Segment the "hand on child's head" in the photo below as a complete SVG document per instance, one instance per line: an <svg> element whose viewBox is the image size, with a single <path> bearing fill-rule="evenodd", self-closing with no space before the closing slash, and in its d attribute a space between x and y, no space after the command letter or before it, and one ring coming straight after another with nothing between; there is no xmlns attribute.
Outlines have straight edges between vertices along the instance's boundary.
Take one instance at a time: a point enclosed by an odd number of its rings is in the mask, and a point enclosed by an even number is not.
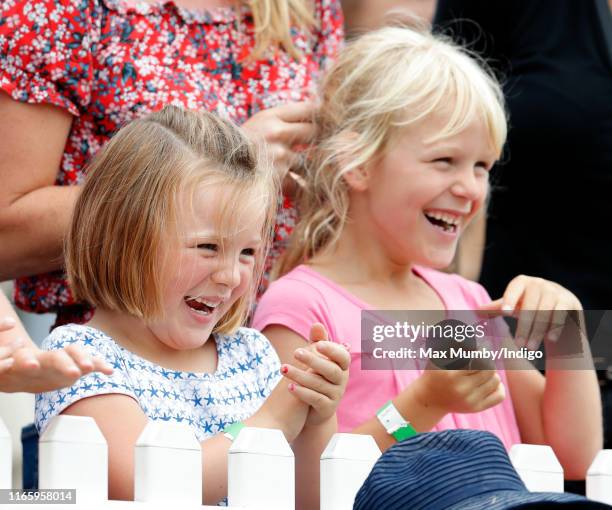
<svg viewBox="0 0 612 510"><path fill-rule="evenodd" d="M316 129L313 123L314 114L317 106L314 101L304 101L300 102L291 102L258 112L245 122L242 127L252 138L260 137L265 140L279 177L283 179L288 171L299 161L297 152L310 144L316 134Z"/></svg>

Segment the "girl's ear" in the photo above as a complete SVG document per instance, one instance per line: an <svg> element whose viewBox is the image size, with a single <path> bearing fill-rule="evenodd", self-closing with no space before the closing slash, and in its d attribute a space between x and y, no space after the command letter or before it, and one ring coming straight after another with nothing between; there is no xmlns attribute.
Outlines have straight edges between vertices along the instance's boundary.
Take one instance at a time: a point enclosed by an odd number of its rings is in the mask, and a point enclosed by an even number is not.
<svg viewBox="0 0 612 510"><path fill-rule="evenodd" d="M344 179L349 188L355 191L364 191L368 188L369 176L370 173L367 164L362 164L343 174ZM350 146L359 136L356 132L345 132L340 136L343 142ZM353 163L347 153L345 156L340 158L339 165L340 163L341 168L351 167Z"/></svg>
<svg viewBox="0 0 612 510"><path fill-rule="evenodd" d="M359 192L366 191L368 188L370 173L364 164L357 167L343 174L343 177L346 183L349 187L351 189Z"/></svg>

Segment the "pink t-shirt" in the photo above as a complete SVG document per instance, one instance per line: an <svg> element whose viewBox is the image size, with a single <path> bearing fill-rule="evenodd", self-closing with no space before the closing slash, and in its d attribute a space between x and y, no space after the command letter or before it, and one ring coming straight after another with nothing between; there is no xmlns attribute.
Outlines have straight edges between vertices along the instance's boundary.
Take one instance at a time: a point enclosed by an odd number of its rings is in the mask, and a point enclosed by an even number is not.
<svg viewBox="0 0 612 510"><path fill-rule="evenodd" d="M398 394L421 374L421 370L362 370L360 357L361 343L361 311L372 308L342 287L305 265L301 265L271 285L259 302L253 321L253 327L261 331L268 325L282 325L307 339L312 322L320 322L327 328L331 341L348 342L351 347L351 361L349 383L337 412L340 432L349 431L371 418L384 403ZM520 436L511 398L509 393L503 402L482 412L466 414L453 413L445 416L433 430L440 430L460 428L486 430L496 434L508 449L515 443L520 443ZM448 274L422 267L415 267L414 272L428 283L438 294L447 310L470 310L491 301L485 289L478 284L456 275ZM500 370L500 376L508 391L506 374Z"/></svg>

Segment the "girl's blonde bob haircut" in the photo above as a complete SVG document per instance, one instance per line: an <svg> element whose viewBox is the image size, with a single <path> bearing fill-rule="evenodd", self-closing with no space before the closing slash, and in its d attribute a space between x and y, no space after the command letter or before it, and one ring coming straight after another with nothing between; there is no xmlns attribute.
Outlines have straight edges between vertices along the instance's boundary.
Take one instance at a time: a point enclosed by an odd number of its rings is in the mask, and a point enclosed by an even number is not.
<svg viewBox="0 0 612 510"><path fill-rule="evenodd" d="M317 117L318 138L313 145L300 205L301 219L293 234L292 242L275 273L283 274L312 257L322 249L333 245L338 239L346 222L349 205L348 189L343 178L344 174L375 161L395 139L402 128L415 127L435 115L444 115L449 121L431 142L458 134L476 117L482 119L488 131L490 144L499 155L506 138L507 124L502 91L497 81L486 67L467 51L444 37L403 27L386 27L361 36L346 46L322 83L321 102Z"/></svg>
<svg viewBox="0 0 612 510"><path fill-rule="evenodd" d="M266 212L261 234L264 242L256 257L255 271L249 291L235 303L215 327L214 332L230 333L243 323L249 311L270 241L278 199L279 188L275 174L263 151L252 143L238 127L209 113L188 111L169 105L160 111L131 122L120 130L96 156L89 167L85 184L76 204L66 245L66 267L71 288L76 297L97 306L149 320L162 316L161 295L164 283L163 266L168 263L169 248L177 246L183 234L179 229L179 216L190 204L182 203L201 186L228 185L230 190L217 220L224 224L230 224L238 203L255 203Z"/></svg>

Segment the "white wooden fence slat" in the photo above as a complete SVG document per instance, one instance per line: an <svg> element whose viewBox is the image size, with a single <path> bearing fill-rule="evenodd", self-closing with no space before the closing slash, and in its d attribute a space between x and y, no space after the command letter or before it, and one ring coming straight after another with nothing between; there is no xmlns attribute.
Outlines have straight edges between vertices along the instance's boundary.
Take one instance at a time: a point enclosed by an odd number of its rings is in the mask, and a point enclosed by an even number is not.
<svg viewBox="0 0 612 510"><path fill-rule="evenodd" d="M60 415L53 418L41 436L39 443L39 489L76 489L77 495L77 504L85 501L98 502L108 500L108 450L106 441L93 418L76 416Z"/></svg>
<svg viewBox="0 0 612 510"><path fill-rule="evenodd" d="M612 450L601 450L596 456L587 473L586 484L586 494L588 498L604 503L612 505Z"/></svg>
<svg viewBox="0 0 612 510"><path fill-rule="evenodd" d="M320 471L321 476L320 491L321 510L351 510L358 490L364 482L381 453L373 437L369 435L361 435L345 433L336 433L331 439L321 456Z"/></svg>
<svg viewBox="0 0 612 510"><path fill-rule="evenodd" d="M228 460L228 502L230 506L241 506L256 510L295 510L295 476L294 455L281 430L249 427L245 427L240 432L229 449Z"/></svg>
<svg viewBox="0 0 612 510"><path fill-rule="evenodd" d="M0 417L0 489L10 489L12 486L12 444L10 432Z"/></svg>
<svg viewBox="0 0 612 510"><path fill-rule="evenodd" d="M188 504L201 505L202 499L202 457L201 446L190 428L175 422L150 421L137 440L134 451L134 496L136 501L149 502L170 502L183 505Z"/></svg>
<svg viewBox="0 0 612 510"><path fill-rule="evenodd" d="M528 490L534 492L564 492L564 485L563 470L551 447L546 445L514 444L511 449L509 456L516 470L525 484Z"/></svg>

